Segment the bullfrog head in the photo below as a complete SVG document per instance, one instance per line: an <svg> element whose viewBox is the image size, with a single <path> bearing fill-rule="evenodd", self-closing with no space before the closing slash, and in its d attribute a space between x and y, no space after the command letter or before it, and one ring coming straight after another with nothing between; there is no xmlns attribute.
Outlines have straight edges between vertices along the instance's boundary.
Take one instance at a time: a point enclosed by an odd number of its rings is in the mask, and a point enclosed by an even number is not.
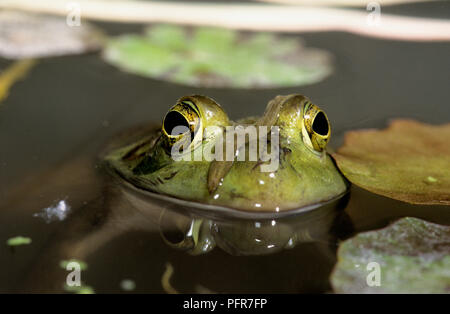
<svg viewBox="0 0 450 314"><path fill-rule="evenodd" d="M233 122L218 103L206 96L194 95L180 98L164 117L161 126L145 135L109 152L105 157L106 165L124 181L140 190L148 191L177 199L221 206L240 211L261 212L280 212L325 202L345 194L348 187L347 181L341 174L326 151L326 146L330 138L331 130L328 118L322 110L303 95L295 94L284 96L278 96L269 102L262 117L252 117Z"/></svg>

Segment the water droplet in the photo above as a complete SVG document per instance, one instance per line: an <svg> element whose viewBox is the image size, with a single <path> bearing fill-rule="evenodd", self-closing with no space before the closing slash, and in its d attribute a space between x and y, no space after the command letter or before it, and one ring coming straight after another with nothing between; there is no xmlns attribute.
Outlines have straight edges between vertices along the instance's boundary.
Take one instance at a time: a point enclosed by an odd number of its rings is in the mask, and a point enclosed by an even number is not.
<svg viewBox="0 0 450 314"><path fill-rule="evenodd" d="M65 219L72 208L69 206L65 200L60 200L56 205L45 208L40 212L33 215L35 217L40 217L44 219L47 223L57 220L61 221Z"/></svg>

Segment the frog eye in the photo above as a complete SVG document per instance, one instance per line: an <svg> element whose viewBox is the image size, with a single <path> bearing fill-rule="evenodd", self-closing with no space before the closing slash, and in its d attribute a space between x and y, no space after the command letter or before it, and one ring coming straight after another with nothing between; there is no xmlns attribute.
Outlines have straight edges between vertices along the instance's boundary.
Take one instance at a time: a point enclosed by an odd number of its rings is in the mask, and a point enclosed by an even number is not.
<svg viewBox="0 0 450 314"><path fill-rule="evenodd" d="M178 142L180 146L187 147L194 149L199 146L202 142L205 128L214 126L219 128L229 125L229 121L227 116L220 106L212 99L206 96L198 95L193 95L189 96L185 96L179 99L174 107L172 107L166 115L163 121L162 130L163 135L167 140L169 147L171 147ZM214 136L214 132L208 132L210 139Z"/></svg>
<svg viewBox="0 0 450 314"><path fill-rule="evenodd" d="M202 123L199 112L196 105L191 101L184 100L186 101L179 101L175 106L170 109L164 118L162 126L162 132L168 140L169 146L171 146L175 143L181 140L192 141L195 135L200 128Z"/></svg>
<svg viewBox="0 0 450 314"><path fill-rule="evenodd" d="M322 152L325 148L330 138L331 132L329 121L326 115L320 108L313 104L308 101L305 104L303 110L303 126L302 131L304 138L307 137L307 142L315 151Z"/></svg>

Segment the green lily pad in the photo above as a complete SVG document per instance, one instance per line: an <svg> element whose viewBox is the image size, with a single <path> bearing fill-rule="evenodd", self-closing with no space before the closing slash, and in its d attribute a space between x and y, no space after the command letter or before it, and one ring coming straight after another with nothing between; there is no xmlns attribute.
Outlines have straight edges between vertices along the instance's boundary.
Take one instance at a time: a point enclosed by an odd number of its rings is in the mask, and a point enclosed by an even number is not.
<svg viewBox="0 0 450 314"><path fill-rule="evenodd" d="M362 233L342 243L338 250L338 261L331 276L331 283L335 292L340 293L450 293L450 227L431 223L415 218L406 217L381 230ZM379 270L378 282L374 272ZM378 262L379 268L373 266Z"/></svg>
<svg viewBox="0 0 450 314"><path fill-rule="evenodd" d="M333 155L340 170L354 184L374 193L402 201L417 204L440 205L450 205L450 123L438 126L426 124L411 120L394 120L386 130L360 130L348 132L345 137L344 145Z"/></svg>
<svg viewBox="0 0 450 314"><path fill-rule="evenodd" d="M150 27L143 35L126 35L110 39L104 51L103 57L109 62L126 71L150 77L192 86L211 87L231 87L240 88L263 87L297 86L321 81L332 72L332 58L328 52L312 48L305 48L298 39L284 38L271 34L265 33L245 34L231 30L216 28L201 28L188 29L177 26L163 25Z"/></svg>

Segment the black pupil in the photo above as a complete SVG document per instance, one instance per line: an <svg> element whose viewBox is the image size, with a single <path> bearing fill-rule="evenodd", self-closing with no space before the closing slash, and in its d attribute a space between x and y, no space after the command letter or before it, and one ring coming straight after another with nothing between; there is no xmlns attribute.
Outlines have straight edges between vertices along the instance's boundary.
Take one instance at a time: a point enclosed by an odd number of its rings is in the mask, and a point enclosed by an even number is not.
<svg viewBox="0 0 450 314"><path fill-rule="evenodd" d="M329 130L329 127L328 122L323 112L319 112L316 116L314 120L312 128L313 128L313 131L321 135L327 135Z"/></svg>
<svg viewBox="0 0 450 314"><path fill-rule="evenodd" d="M183 115L178 112L174 111L170 111L166 116L164 120L164 128L168 134L173 136L183 134L187 130L183 128L184 129L177 130L176 134L173 134L173 130L177 127L183 126L189 130L189 125L187 121L184 117Z"/></svg>

